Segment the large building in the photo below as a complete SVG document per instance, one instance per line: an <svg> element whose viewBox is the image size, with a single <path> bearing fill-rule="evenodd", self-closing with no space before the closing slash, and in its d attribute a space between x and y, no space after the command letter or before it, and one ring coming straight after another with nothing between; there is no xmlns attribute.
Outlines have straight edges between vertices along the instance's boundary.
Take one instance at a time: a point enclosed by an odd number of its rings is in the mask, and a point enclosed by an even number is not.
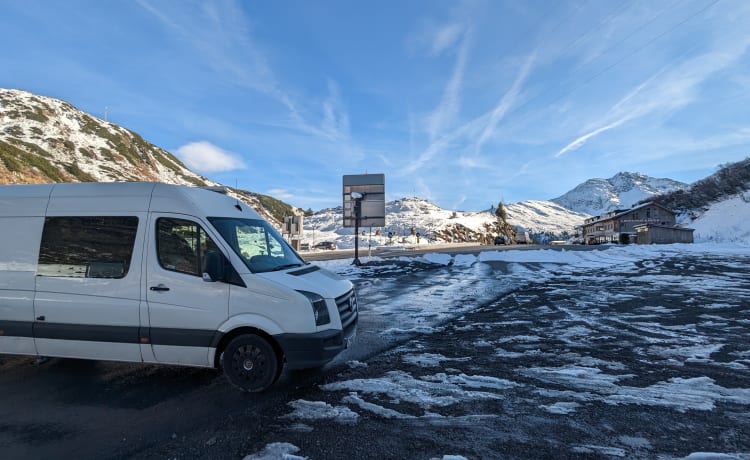
<svg viewBox="0 0 750 460"><path fill-rule="evenodd" d="M618 243L638 243L642 244L661 243L693 243L693 229L677 227L675 213L669 209L657 203L648 202L626 210L615 210L600 216L587 219L582 227L582 239L585 244Z"/></svg>

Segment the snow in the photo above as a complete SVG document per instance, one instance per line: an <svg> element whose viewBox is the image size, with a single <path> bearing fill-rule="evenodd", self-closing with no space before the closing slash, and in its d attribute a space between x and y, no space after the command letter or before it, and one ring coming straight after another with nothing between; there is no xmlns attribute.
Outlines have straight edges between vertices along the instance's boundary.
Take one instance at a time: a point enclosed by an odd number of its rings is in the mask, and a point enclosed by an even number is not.
<svg viewBox="0 0 750 460"><path fill-rule="evenodd" d="M322 401L317 401L295 400L287 404L295 410L283 417L298 420L333 420L339 423L346 424L356 423L359 415L345 406L333 406Z"/></svg>
<svg viewBox="0 0 750 460"><path fill-rule="evenodd" d="M574 189L559 197L552 199L551 201L572 210L592 215L600 215L615 209L625 209L651 196L680 189L686 189L689 185L669 179L658 179L639 173L621 172L608 179L595 178L578 185Z"/></svg>
<svg viewBox="0 0 750 460"><path fill-rule="evenodd" d="M694 238L696 242L736 242L750 244L750 190L739 195L714 204L704 213L694 221L687 223L689 227L695 229Z"/></svg>
<svg viewBox="0 0 750 460"><path fill-rule="evenodd" d="M415 197L392 201L386 204L386 226L381 231L381 235L376 235L378 229L364 229L365 233L360 240L360 250L365 251L369 248L428 247L437 244L453 243L451 241L436 241L432 237L437 232L456 227L464 227L476 233L487 233L487 227L493 225L497 220L496 216L489 211L469 212L445 210L425 200ZM531 200L506 205L507 220L510 225L521 228L534 234L547 233L561 235L566 232L572 234L576 226L581 225L590 215L572 211L550 201L535 201ZM353 228L342 228L342 208L323 209L312 216L305 218L302 242L309 243L311 247L323 241L334 241L339 249L354 248L354 239ZM412 228L422 236L418 238L410 233ZM393 233L393 238L388 238L389 231Z"/></svg>
<svg viewBox="0 0 750 460"><path fill-rule="evenodd" d="M294 445L289 443L279 442L281 443L273 443L266 445L264 449L259 453L245 456L243 460L307 460L307 457L305 457L294 455L301 450Z"/></svg>

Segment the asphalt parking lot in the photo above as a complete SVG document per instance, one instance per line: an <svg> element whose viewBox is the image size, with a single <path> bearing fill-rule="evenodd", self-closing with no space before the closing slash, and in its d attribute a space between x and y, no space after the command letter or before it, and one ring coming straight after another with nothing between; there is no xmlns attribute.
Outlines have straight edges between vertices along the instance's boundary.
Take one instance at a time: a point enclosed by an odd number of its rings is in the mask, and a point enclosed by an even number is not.
<svg viewBox="0 0 750 460"><path fill-rule="evenodd" d="M75 455L79 458L401 458L429 459L434 458L750 458L750 281L748 256L675 254L663 258L633 257L609 268L566 269L546 263L481 261L454 255L446 265L404 260L369 263L356 276L362 307L358 346L321 371L285 373L278 385L262 395L239 394L211 370L66 360L35 364L30 358L0 357L0 446L6 458L38 458Z"/></svg>

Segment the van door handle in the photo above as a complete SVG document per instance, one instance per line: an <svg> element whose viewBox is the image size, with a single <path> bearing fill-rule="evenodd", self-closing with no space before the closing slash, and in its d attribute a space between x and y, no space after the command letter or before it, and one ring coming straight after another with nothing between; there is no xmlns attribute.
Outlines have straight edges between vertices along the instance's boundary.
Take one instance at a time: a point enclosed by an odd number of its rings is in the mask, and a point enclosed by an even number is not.
<svg viewBox="0 0 750 460"><path fill-rule="evenodd" d="M154 286L150 287L150 290L155 291L169 291L170 289L164 285L162 284L157 285L159 286Z"/></svg>
<svg viewBox="0 0 750 460"><path fill-rule="evenodd" d="M46 319L44 315L40 316L39 315L36 319L36 320L41 321L45 321L45 319Z"/></svg>

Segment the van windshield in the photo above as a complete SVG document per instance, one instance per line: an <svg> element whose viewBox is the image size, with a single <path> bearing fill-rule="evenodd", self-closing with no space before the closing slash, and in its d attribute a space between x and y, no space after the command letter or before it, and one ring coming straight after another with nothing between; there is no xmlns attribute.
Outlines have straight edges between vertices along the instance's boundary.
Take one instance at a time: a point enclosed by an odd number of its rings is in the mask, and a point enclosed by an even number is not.
<svg viewBox="0 0 750 460"><path fill-rule="evenodd" d="M207 218L225 240L240 257L251 272L256 273L281 270L301 266L306 264L280 235L265 220L216 217Z"/></svg>

